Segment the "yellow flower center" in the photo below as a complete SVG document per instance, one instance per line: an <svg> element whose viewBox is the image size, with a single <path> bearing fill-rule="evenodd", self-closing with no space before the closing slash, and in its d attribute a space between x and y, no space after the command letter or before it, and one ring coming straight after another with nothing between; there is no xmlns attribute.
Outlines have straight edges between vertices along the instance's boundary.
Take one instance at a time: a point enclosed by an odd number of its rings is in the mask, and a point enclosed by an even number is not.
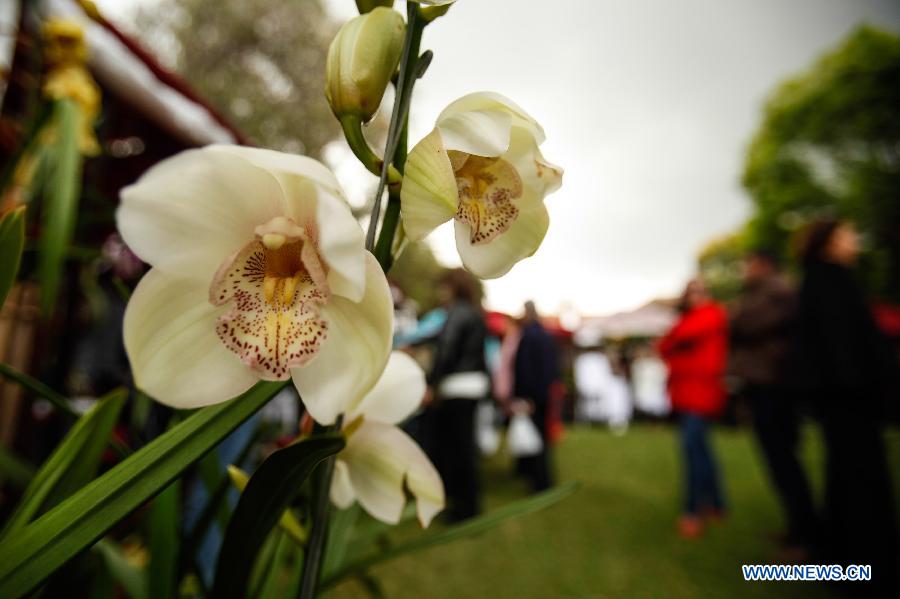
<svg viewBox="0 0 900 599"><path fill-rule="evenodd" d="M508 162L502 159L477 156L455 151L448 152L455 175L459 197L459 205L455 218L461 222L469 224L471 231L470 241L474 244L485 244L507 230L518 214L518 209L512 201L521 197L523 192L522 180L515 168Z"/></svg>
<svg viewBox="0 0 900 599"><path fill-rule="evenodd" d="M321 262L313 238L306 231L286 219L280 217L257 229L257 238L245 246L232 258L226 261L215 276L210 288L210 301L215 305L231 304L231 310L218 319L216 330L222 342L265 380L284 380L289 377L291 368L301 366L314 356L327 335L327 323L320 317L319 308L329 297L324 266Z"/></svg>

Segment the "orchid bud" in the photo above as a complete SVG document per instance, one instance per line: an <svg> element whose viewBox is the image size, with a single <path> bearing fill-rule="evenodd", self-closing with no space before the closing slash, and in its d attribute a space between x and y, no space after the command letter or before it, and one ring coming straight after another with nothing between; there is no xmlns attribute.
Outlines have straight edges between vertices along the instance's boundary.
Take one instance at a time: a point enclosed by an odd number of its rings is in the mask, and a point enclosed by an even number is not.
<svg viewBox="0 0 900 599"><path fill-rule="evenodd" d="M377 111L387 86L397 69L402 49L406 26L400 13L388 8L378 7L369 12L356 17L343 25L330 46L326 66L326 97L335 115L339 120L345 117L354 117L363 122L370 120Z"/></svg>
<svg viewBox="0 0 900 599"><path fill-rule="evenodd" d="M369 12L378 7L383 7L392 8L395 0L356 0L357 7L360 14L364 14Z"/></svg>

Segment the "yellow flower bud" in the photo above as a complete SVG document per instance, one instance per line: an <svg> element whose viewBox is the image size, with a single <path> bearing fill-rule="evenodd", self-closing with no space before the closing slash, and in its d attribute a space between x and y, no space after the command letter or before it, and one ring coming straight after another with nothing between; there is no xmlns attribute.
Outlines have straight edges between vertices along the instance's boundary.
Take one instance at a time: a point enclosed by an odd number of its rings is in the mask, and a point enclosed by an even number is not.
<svg viewBox="0 0 900 599"><path fill-rule="evenodd" d="M357 17L344 24L330 46L326 66L326 97L337 119L353 115L364 122L370 120L377 111L388 83L396 71L400 59L406 26L400 13L388 8L378 7L371 11Z"/></svg>

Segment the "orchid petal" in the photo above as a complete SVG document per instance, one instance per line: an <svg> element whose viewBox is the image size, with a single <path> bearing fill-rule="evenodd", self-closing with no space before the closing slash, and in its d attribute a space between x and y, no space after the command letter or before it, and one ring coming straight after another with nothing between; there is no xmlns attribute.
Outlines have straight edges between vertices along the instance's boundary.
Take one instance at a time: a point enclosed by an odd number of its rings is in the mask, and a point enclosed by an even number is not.
<svg viewBox="0 0 900 599"><path fill-rule="evenodd" d="M366 253L366 280L365 295L359 303L334 295L321 308L321 314L328 326L327 336L314 357L306 365L291 370L292 379L308 411L315 420L322 424L332 424L338 415L357 403L376 383L384 370L391 350L393 327L393 303L387 281L378 263L371 254Z"/></svg>
<svg viewBox="0 0 900 599"><path fill-rule="evenodd" d="M423 527L427 527L431 520L444 506L444 487L439 475L422 450L407 434L395 426L377 422L365 421L350 437L347 445L340 455L342 460L346 462L352 487L358 501L369 514L384 522L395 524L399 522L406 499L403 487L404 479L416 500L418 517Z"/></svg>
<svg viewBox="0 0 900 599"><path fill-rule="evenodd" d="M380 379L359 404L352 408L348 413L347 420L352 421L361 414L367 421L376 421L389 424L398 424L407 418L420 406L426 390L425 374L415 360L405 353L395 350L390 356L386 367Z"/></svg>
<svg viewBox="0 0 900 599"><path fill-rule="evenodd" d="M117 216L118 227L126 243L143 260L155 267L179 276L203 279L207 285L223 260L253 238L254 228L282 213L282 194L274 177L229 153L226 146L210 146L202 149L186 151L159 163L146 172L136 183L123 189Z"/></svg>
<svg viewBox="0 0 900 599"><path fill-rule="evenodd" d="M537 145L529 133L521 129L514 129L509 150L503 158L512 164L519 174L525 187L531 190L539 200L560 188L562 181L563 169L549 162L544 158Z"/></svg>
<svg viewBox="0 0 900 599"><path fill-rule="evenodd" d="M356 498L350 478L349 469L346 462L342 459L338 458L335 462L334 474L332 480L330 491L330 497L332 502L340 509L347 509L353 504Z"/></svg>
<svg viewBox="0 0 900 599"><path fill-rule="evenodd" d="M458 221L454 222L457 249L465 267L478 277L487 279L500 277L505 274L519 261L534 254L540 245L547 231L549 224L549 215L542 202L534 200L532 195L532 200L520 202L518 215L506 231L484 244L472 244L471 239L471 229L469 225ZM523 200L528 197L527 192Z"/></svg>
<svg viewBox="0 0 900 599"><path fill-rule="evenodd" d="M139 282L127 306L124 319L124 340L137 386L162 403L179 408L194 408L227 400L250 388L258 379L235 354L228 350L216 334L216 320L228 310L224 307L214 307L207 301L208 285L194 279L179 278L154 268Z"/></svg>
<svg viewBox="0 0 900 599"><path fill-rule="evenodd" d="M448 150L454 150L485 157L494 157L499 156L506 152L510 143L510 137L513 119L509 113L497 110L474 110L470 111L459 112L445 118L439 119L437 127L442 135L444 147Z"/></svg>
<svg viewBox="0 0 900 599"><path fill-rule="evenodd" d="M435 128L431 133L420 141L409 154L406 165L401 192L401 214L404 231L411 240L417 241L422 239L435 228L452 218L456 214L458 207L458 192L456 180L447 152L443 145L441 132Z"/></svg>
<svg viewBox="0 0 900 599"><path fill-rule="evenodd" d="M528 130L538 145L545 140L545 134L539 123L517 104L510 99L500 94L493 92L476 92L464 96L454 101L443 110L438 117L437 121L440 125L445 119L451 118L458 114L474 111L496 111L508 114L512 119L512 126Z"/></svg>

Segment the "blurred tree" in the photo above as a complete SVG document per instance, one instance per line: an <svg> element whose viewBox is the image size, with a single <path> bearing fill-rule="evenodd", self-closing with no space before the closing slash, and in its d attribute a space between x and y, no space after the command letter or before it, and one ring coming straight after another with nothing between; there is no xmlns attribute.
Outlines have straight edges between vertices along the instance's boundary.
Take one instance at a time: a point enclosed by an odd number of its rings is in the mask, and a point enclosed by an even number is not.
<svg viewBox="0 0 900 599"><path fill-rule="evenodd" d="M787 255L791 234L816 216L835 215L852 219L867 236L870 242L863 258L866 283L873 293L900 300L900 98L900 36L865 26L853 31L837 49L822 56L810 70L781 84L766 104L763 121L747 153L743 182L755 205L755 213L745 229L747 245L775 248Z"/></svg>
<svg viewBox="0 0 900 599"><path fill-rule="evenodd" d="M161 0L142 9L138 17L138 33L144 42L255 143L267 147L319 157L324 144L339 137L340 129L324 97L324 69L328 47L338 27L318 0Z"/></svg>
<svg viewBox="0 0 900 599"><path fill-rule="evenodd" d="M429 246L424 242L413 242L406 247L394 264L390 272L390 278L403 290L407 297L417 302L420 314L438 306L437 281L446 269L438 262Z"/></svg>
<svg viewBox="0 0 900 599"><path fill-rule="evenodd" d="M736 298L741 288L741 273L740 262L747 248L746 236L743 230L711 241L702 249L698 258L699 271L705 282L709 291L714 298L720 301L728 302Z"/></svg>

